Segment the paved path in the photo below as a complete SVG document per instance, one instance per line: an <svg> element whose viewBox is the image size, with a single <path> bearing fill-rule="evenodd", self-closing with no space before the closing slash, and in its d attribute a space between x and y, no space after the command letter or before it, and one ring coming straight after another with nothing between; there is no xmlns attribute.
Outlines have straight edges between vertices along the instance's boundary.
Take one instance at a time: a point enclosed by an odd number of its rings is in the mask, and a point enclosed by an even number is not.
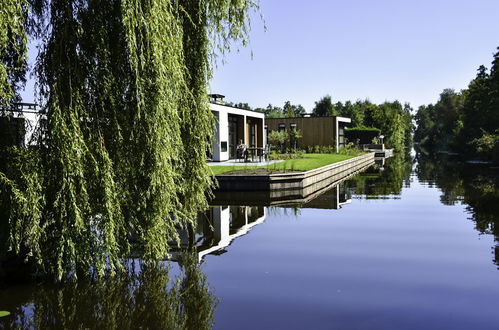
<svg viewBox="0 0 499 330"><path fill-rule="evenodd" d="M227 160L229 161L215 162L208 162L209 167L210 166L261 166L273 164L281 162L285 161L283 160L279 160L261 161L263 162L255 161L251 161L245 162L241 160Z"/></svg>

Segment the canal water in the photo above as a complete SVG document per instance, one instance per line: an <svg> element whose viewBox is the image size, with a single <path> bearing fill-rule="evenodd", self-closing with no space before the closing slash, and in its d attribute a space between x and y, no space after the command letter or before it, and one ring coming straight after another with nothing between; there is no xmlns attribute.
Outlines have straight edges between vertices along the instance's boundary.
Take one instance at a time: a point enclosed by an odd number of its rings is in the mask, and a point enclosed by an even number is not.
<svg viewBox="0 0 499 330"><path fill-rule="evenodd" d="M128 265L136 274L102 283L72 283L61 286L43 284L11 285L0 288L0 310L9 310L12 315L0 319L0 328L76 328L120 329L150 328L229 329L499 329L499 169L486 165L463 163L451 158L427 156L421 153L415 158L397 156L340 183L314 199L295 204L273 202L247 205L216 204L200 218L197 227L182 233L182 244L172 252L171 260L160 267L140 268L137 262Z"/></svg>

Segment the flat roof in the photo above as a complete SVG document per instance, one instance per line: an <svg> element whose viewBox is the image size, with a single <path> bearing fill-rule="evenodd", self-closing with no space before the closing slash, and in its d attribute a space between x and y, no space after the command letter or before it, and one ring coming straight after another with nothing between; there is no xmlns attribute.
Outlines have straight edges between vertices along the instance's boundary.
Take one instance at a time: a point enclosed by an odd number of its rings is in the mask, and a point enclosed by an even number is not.
<svg viewBox="0 0 499 330"><path fill-rule="evenodd" d="M280 119L278 120L287 119L291 120L294 119L309 119L328 118L337 118L338 120L338 121L351 123L351 118L344 117L338 116L299 116L297 117L280 117L266 118L267 120L274 119Z"/></svg>
<svg viewBox="0 0 499 330"><path fill-rule="evenodd" d="M225 110L229 113L238 114L244 114L249 116L253 116L261 118L265 118L265 113L256 111L254 110L249 110L230 106L218 103L210 103L210 110L215 111ZM218 107L222 107L225 109L215 109Z"/></svg>

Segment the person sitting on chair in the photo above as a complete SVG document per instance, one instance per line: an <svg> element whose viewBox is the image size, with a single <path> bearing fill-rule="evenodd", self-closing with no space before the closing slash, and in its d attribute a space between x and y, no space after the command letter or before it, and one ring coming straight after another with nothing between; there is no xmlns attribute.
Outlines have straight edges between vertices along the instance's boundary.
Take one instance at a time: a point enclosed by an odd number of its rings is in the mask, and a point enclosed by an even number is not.
<svg viewBox="0 0 499 330"><path fill-rule="evenodd" d="M244 144L243 143L242 138L240 141L239 139L239 143L236 149L237 150L238 158L244 158L245 162L247 161L248 157L248 150L246 145Z"/></svg>

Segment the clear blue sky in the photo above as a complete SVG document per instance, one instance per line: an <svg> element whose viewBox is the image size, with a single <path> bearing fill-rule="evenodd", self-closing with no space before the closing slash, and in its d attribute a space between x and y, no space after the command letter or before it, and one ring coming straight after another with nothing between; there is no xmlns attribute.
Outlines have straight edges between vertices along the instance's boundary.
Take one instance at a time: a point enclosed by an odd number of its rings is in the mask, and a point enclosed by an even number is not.
<svg viewBox="0 0 499 330"><path fill-rule="evenodd" d="M316 100L329 93L335 102L368 98L375 103L397 99L403 102L410 102L413 107L435 102L443 88L464 89L475 76L478 66L483 64L489 68L493 54L499 45L499 0L390 0L261 0L261 8L267 27L266 33L259 17L255 16L252 23L251 44L248 48L229 54L225 64L218 64L211 85L212 92L226 95L226 100L236 102L247 102L254 107L265 107L270 103L280 106L288 99L294 104L301 104L310 112Z"/></svg>

